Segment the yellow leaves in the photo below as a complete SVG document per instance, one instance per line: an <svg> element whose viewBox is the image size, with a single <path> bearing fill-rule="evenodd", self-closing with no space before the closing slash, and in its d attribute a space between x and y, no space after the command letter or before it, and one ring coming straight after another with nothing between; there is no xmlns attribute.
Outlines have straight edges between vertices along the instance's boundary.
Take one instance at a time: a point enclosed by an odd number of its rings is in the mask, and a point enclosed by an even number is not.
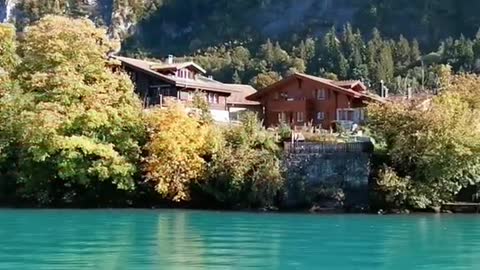
<svg viewBox="0 0 480 270"><path fill-rule="evenodd" d="M106 55L112 48L112 44L108 38L105 29L97 29L91 20L83 19L77 19L73 20L65 17L53 16L46 16L37 23L26 28L25 33L25 41L20 45L20 50L24 56L24 61L23 68L25 72L32 70L41 71L45 71L60 66L69 66L79 69L88 70L93 67L103 67L106 63Z"/></svg>
<svg viewBox="0 0 480 270"><path fill-rule="evenodd" d="M15 39L16 35L14 26L7 24L0 24L0 77L2 72L11 72L18 63L19 59L16 53L16 43Z"/></svg>
<svg viewBox="0 0 480 270"><path fill-rule="evenodd" d="M147 180L155 183L157 191L165 197L177 201L189 200L189 186L191 182L198 179L202 174L205 168L205 162L201 157L208 152L207 142L209 141L209 126L200 125L198 119L188 116L184 107L178 104L173 104L166 109L157 109L148 113L146 119L149 131L150 140L146 147L149 156L145 159L145 170Z"/></svg>
<svg viewBox="0 0 480 270"><path fill-rule="evenodd" d="M111 44L104 29L97 29L91 21L84 19L74 20L62 17L48 16L26 29L25 37L20 44L23 60L15 71L14 83L22 87L20 92L1 98L0 117L6 120L6 133L0 127L0 135L14 142L15 151L22 154L18 171L21 178L38 182L43 181L48 187L49 181L60 179L72 183L87 185L95 181L110 181L118 187L126 189L134 186L133 178L140 155L140 140L144 139L144 125L141 118L142 114L141 105L133 91L133 85L125 74L113 73L106 65L106 60ZM42 179L38 179L37 172L42 172Z"/></svg>

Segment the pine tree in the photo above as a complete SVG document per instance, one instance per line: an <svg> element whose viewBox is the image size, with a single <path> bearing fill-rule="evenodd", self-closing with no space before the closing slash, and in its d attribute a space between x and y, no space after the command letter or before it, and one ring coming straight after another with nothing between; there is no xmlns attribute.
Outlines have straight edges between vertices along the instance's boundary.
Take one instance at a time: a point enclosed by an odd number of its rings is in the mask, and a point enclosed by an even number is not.
<svg viewBox="0 0 480 270"><path fill-rule="evenodd" d="M410 62L413 63L417 61L421 58L421 53L418 41L415 38L412 42L411 46L410 55Z"/></svg>
<svg viewBox="0 0 480 270"><path fill-rule="evenodd" d="M338 72L337 74L340 79L348 79L349 65L348 61L347 60L343 55L344 54L339 54L338 66L337 71Z"/></svg>
<svg viewBox="0 0 480 270"><path fill-rule="evenodd" d="M344 55L350 55L354 52L356 48L356 43L355 45L356 40L355 36L354 36L352 28L350 24L349 23L344 26L342 37L342 43L343 51Z"/></svg>
<svg viewBox="0 0 480 270"><path fill-rule="evenodd" d="M409 66L411 62L411 54L412 54L408 40L401 35L400 36L398 41L395 45L394 54L395 66L396 70L402 70Z"/></svg>
<svg viewBox="0 0 480 270"><path fill-rule="evenodd" d="M382 80L386 83L392 82L394 75L394 66L391 42L385 41L382 40L380 33L377 29L373 29L372 38L368 44L368 68L370 75L370 79L376 84L380 83Z"/></svg>
<svg viewBox="0 0 480 270"><path fill-rule="evenodd" d="M458 64L459 66L467 71L471 70L474 63L474 57L473 44L471 40L466 38L465 38L462 34L460 38L456 43L456 45L458 57Z"/></svg>
<svg viewBox="0 0 480 270"><path fill-rule="evenodd" d="M472 48L474 53L475 58L478 59L480 58L480 28L477 33L473 42Z"/></svg>
<svg viewBox="0 0 480 270"><path fill-rule="evenodd" d="M295 57L305 60L307 60L307 55L306 46L303 40L302 40L298 46L293 48L292 51Z"/></svg>
<svg viewBox="0 0 480 270"><path fill-rule="evenodd" d="M313 59L315 55L315 40L311 38L307 38L304 43L305 43L305 57L307 57L303 60L308 61L309 61Z"/></svg>
<svg viewBox="0 0 480 270"><path fill-rule="evenodd" d="M392 82L394 77L394 65L391 47L387 44L386 44L382 47L378 61L377 78L378 81L382 80L386 82Z"/></svg>
<svg viewBox="0 0 480 270"><path fill-rule="evenodd" d="M364 49L365 45L361 34L359 30L354 34L350 24L347 24L344 28L342 39L343 46L343 53L347 61L349 68L347 75L347 77L359 78L359 76L364 77L368 72L364 67L360 67L363 65L365 56L364 55Z"/></svg>
<svg viewBox="0 0 480 270"><path fill-rule="evenodd" d="M330 31L325 35L322 41L321 49L320 54L320 67L326 72L332 72L336 74L342 78L346 78L348 76L349 64L342 52L341 48L341 44L336 35L336 31L333 26Z"/></svg>
<svg viewBox="0 0 480 270"><path fill-rule="evenodd" d="M269 38L264 45L263 43L260 47L259 56L263 59L269 64L274 62L274 48L273 44Z"/></svg>

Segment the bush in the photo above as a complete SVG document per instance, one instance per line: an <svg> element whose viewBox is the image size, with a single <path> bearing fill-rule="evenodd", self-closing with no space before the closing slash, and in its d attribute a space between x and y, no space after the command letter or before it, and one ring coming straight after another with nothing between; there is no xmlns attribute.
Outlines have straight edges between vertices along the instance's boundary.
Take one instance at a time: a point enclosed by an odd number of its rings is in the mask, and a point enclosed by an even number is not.
<svg viewBox="0 0 480 270"><path fill-rule="evenodd" d="M186 201L190 200L190 187L193 182L199 180L203 177L206 166L206 162L204 156L208 154L210 145L208 142L211 135L208 124L201 124L202 119L194 115L188 116L186 110L181 104L172 104L166 109L156 109L150 112L146 117L149 136L149 140L145 148L147 156L144 162L144 172L147 180L155 184L156 189L164 198L174 201Z"/></svg>
<svg viewBox="0 0 480 270"><path fill-rule="evenodd" d="M428 107L397 103L389 104L371 104L368 109L369 117L369 127L378 144L383 146L390 162L390 168L379 173L379 183L380 191L385 193L386 203L396 207L407 207L420 208L437 207L443 203L452 201L461 189L479 183L480 176L480 119L477 115L480 111L478 86L480 78L473 75L466 75L450 77L446 74L447 78L442 78L444 89L441 95L434 97Z"/></svg>
<svg viewBox="0 0 480 270"><path fill-rule="evenodd" d="M281 171L281 163L278 155L279 151L278 147L272 135L263 128L257 118L254 114L247 114L242 121L242 125L237 127L230 127L224 131L224 141L218 152L212 157L212 161L209 163L206 175L207 181L200 186L201 190L213 198L218 204L229 207L254 208L272 206L283 187L283 179Z"/></svg>

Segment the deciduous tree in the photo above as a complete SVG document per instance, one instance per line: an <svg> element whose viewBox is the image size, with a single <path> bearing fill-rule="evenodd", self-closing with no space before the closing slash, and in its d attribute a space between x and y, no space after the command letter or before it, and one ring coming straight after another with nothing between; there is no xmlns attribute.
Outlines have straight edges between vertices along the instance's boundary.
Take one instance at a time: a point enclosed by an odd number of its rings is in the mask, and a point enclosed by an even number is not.
<svg viewBox="0 0 480 270"><path fill-rule="evenodd" d="M107 55L114 45L108 39L105 30L96 28L91 21L84 19L75 20L53 16L47 16L25 30L25 35L19 49L23 61L15 70L14 79L20 88L16 98L7 97L2 101L6 103L1 109L3 115L11 114L20 108L19 115L11 120L6 119L5 125L16 126L13 133L7 133L12 144L18 179L22 186L25 195L46 203L62 201L66 193L76 198L76 192L83 188L101 185L122 189L133 189L135 185L134 179L140 155L140 142L143 138L144 129L140 104L133 91L133 86L126 74L112 72L108 66ZM23 119L19 128L14 119Z"/></svg>

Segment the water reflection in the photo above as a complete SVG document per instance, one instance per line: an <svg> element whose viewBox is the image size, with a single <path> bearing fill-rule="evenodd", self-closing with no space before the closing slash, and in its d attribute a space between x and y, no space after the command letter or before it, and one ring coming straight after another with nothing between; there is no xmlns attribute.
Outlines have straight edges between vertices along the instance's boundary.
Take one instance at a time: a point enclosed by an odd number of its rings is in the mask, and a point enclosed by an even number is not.
<svg viewBox="0 0 480 270"><path fill-rule="evenodd" d="M480 219L475 216L340 216L276 215L182 211L23 211L2 210L0 214L0 269L182 269L406 269L480 269Z"/></svg>

